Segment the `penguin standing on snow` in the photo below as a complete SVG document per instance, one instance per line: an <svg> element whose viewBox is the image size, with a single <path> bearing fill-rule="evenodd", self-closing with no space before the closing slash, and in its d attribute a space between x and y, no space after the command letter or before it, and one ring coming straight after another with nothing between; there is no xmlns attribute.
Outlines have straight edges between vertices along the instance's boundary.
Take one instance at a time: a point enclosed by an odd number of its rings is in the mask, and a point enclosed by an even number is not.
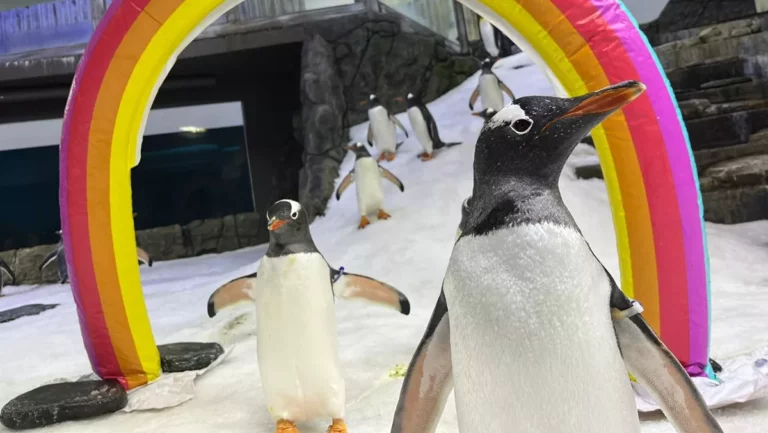
<svg viewBox="0 0 768 433"><path fill-rule="evenodd" d="M423 161L427 161L433 158L433 152L446 147L450 147L461 144L461 142L454 142L444 143L440 138L436 122L425 104L418 97L411 93L407 94L407 101L408 107L407 112L411 127L424 151L417 156ZM401 96L395 99L402 101Z"/></svg>
<svg viewBox="0 0 768 433"><path fill-rule="evenodd" d="M298 433L295 423L322 418L332 418L328 433L346 433L345 418L345 386L339 361L334 297L363 299L391 308L405 315L410 313L410 305L405 295L383 282L332 268L317 249L310 234L307 214L299 203L289 200L281 200L272 205L266 213L270 238L268 250L260 262L257 274L228 283L217 290L211 297L209 303L209 314L215 314L223 308L244 298L243 293L250 292L257 309L258 361L263 388L269 409L277 424L276 433Z"/></svg>
<svg viewBox="0 0 768 433"><path fill-rule="evenodd" d="M475 154L473 192L468 204L468 217L459 240L455 243L435 310L410 364L393 421L392 433L434 432L448 394L454 386L459 432L638 433L641 427L627 370L650 391L678 433L714 433L723 432L684 369L644 320L639 305L625 296L592 251L563 202L557 183L566 161L581 138L611 114L640 95L646 87L637 82L624 82L580 97L565 99L553 97L524 97L500 111L480 132Z"/></svg>
<svg viewBox="0 0 768 433"><path fill-rule="evenodd" d="M369 97L368 108L369 125L367 139L369 144L376 147L380 153L378 159L379 162L384 160L391 161L395 158L396 151L402 143L397 143L396 138L396 126L402 130L408 139L408 134L401 122L386 109L381 103L376 95L372 94Z"/></svg>
<svg viewBox="0 0 768 433"><path fill-rule="evenodd" d="M484 108L491 108L498 112L504 107L503 92L507 94L513 103L515 101L515 97L513 93L495 74L492 70L494 62L490 59L486 58L481 64L482 71L479 77L478 85L470 97L469 107L472 111L479 96L483 104Z"/></svg>
<svg viewBox="0 0 768 433"><path fill-rule="evenodd" d="M489 54L494 58L506 57L512 54L513 42L497 28L484 18L480 18L479 24L481 37L484 47Z"/></svg>
<svg viewBox="0 0 768 433"><path fill-rule="evenodd" d="M378 219L385 220L391 217L382 209L384 198L384 194L381 183L381 176L393 183L403 192L405 186L394 174L382 167L373 159L363 143L358 142L354 145L345 147L345 150L352 151L356 157L354 167L343 179L336 192L336 197L338 201L342 194L353 182L357 185L356 189L358 206L361 216L361 220L358 228L362 229L370 224L369 216L376 214Z"/></svg>
<svg viewBox="0 0 768 433"><path fill-rule="evenodd" d="M6 283L6 278L5 280L6 275L10 280L10 284L15 284L16 278L14 273L5 261L0 257L0 291Z"/></svg>

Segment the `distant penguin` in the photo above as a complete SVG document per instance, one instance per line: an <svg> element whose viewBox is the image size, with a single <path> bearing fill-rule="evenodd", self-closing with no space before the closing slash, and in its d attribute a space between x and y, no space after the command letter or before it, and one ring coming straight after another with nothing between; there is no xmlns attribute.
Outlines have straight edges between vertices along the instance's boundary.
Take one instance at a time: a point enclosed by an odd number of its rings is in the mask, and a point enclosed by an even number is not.
<svg viewBox="0 0 768 433"><path fill-rule="evenodd" d="M484 119L484 124L486 124L494 117L497 112L497 111L492 108L486 108L486 109L480 112L473 112L472 115L479 117L483 119Z"/></svg>
<svg viewBox="0 0 768 433"><path fill-rule="evenodd" d="M14 273L8 264L0 257L0 292L6 284L6 275L9 280L10 284L15 284L16 278Z"/></svg>
<svg viewBox="0 0 768 433"><path fill-rule="evenodd" d="M328 433L346 433L345 416L345 385L338 353L337 326L334 298L366 300L395 310L407 316L411 305L405 295L385 283L360 275L345 272L343 268L337 269L331 267L316 247L310 233L307 213L298 202L288 200L281 200L272 205L266 213L270 238L268 250L259 265L258 271L254 276L236 280L221 287L211 296L208 309L211 315L230 305L218 303L216 299L241 301L243 293L249 292L256 307L258 364L264 393L269 410L277 424L276 433L298 433L295 423L324 418L333 419Z"/></svg>
<svg viewBox="0 0 768 433"><path fill-rule="evenodd" d="M404 185L394 174L379 165L371 156L364 144L359 142L354 145L345 147L345 150L352 151L356 157L354 167L343 179L336 192L336 197L338 201L343 193L354 181L356 188L358 208L361 215L361 220L358 228L362 229L370 224L368 217L376 214L378 218L384 220L391 217L383 210L384 194L381 183L382 176L399 188L401 192L404 191Z"/></svg>
<svg viewBox="0 0 768 433"><path fill-rule="evenodd" d="M479 25L481 37L485 50L494 58L498 58L500 53L500 49L498 45L498 42L496 34L496 28L486 19L481 17L479 21Z"/></svg>
<svg viewBox="0 0 768 433"><path fill-rule="evenodd" d="M722 433L720 428L687 373L642 317L640 305L626 297L591 250L563 201L557 184L566 161L580 139L610 115L639 96L646 87L637 82L624 82L580 97L565 99L554 97L525 97L504 108L482 129L476 147L474 162L474 185L462 234L454 246L438 301L426 331L410 363L393 420L392 433L434 432L449 392L454 389L459 432L640 433L640 427L635 400L627 370L651 393L678 433Z"/></svg>
<svg viewBox="0 0 768 433"><path fill-rule="evenodd" d="M433 159L433 151L461 144L461 142L453 142L445 143L440 138L437 125L429 110L419 97L416 96L412 93L408 93L407 98L408 107L407 112L412 130L416 136L424 151L417 156L423 161L427 161ZM397 98L399 101L403 98Z"/></svg>
<svg viewBox="0 0 768 433"><path fill-rule="evenodd" d="M515 101L515 97L513 93L495 74L492 70L494 62L490 59L485 59L481 64L482 71L479 77L478 85L470 97L469 107L472 111L479 96L484 108L491 108L498 112L503 108L504 104L503 93L506 93L513 103Z"/></svg>
<svg viewBox="0 0 768 433"><path fill-rule="evenodd" d="M379 162L385 160L390 161L394 160L397 149L402 143L397 143L396 138L396 130L395 126L399 127L405 134L407 139L408 134L401 122L386 109L381 103L376 95L371 94L367 103L368 109L369 125L367 139L369 144L376 147L380 153L378 159Z"/></svg>

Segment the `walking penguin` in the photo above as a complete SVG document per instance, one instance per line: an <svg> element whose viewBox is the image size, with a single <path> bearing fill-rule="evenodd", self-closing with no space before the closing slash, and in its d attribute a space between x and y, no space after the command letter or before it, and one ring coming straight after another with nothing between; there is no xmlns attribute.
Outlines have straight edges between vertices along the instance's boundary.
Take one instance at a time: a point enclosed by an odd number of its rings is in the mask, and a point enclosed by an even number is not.
<svg viewBox="0 0 768 433"><path fill-rule="evenodd" d="M723 433L685 370L643 318L639 304L626 297L593 253L563 201L557 184L566 161L578 142L604 119L639 96L646 86L630 80L576 98L524 97L500 111L482 129L475 149L473 190L462 232L452 251L441 292L426 331L410 363L393 420L391 433L433 433L447 398L453 386L460 432L640 433L640 427L635 399L628 375L628 370L654 397L672 425L681 433Z"/></svg>
<svg viewBox="0 0 768 433"><path fill-rule="evenodd" d="M513 93L495 74L492 70L494 63L491 59L487 58L481 62L481 73L479 77L479 81L477 86L470 97L469 106L470 110L474 110L474 106L479 96L485 109L491 108L498 112L504 107L503 92L507 94L513 103L515 101L515 97Z"/></svg>
<svg viewBox="0 0 768 433"><path fill-rule="evenodd" d="M402 143L397 143L395 126L399 127L405 134L408 139L408 134L401 122L386 109L381 103L376 95L371 94L367 103L368 109L369 125L367 139L369 144L376 147L380 153L378 159L379 162L384 160L391 161L395 158L396 151Z"/></svg>
<svg viewBox="0 0 768 433"><path fill-rule="evenodd" d="M427 161L433 159L433 152L440 149L461 144L461 142L452 142L446 143L441 140L436 122L428 109L421 99L412 93L408 93L407 98L407 103L408 107L407 112L412 130L422 147L424 152L417 156L423 161ZM395 99L402 101L401 97Z"/></svg>
<svg viewBox="0 0 768 433"><path fill-rule="evenodd" d="M225 284L210 296L208 311L211 316L224 308L243 299L242 294L248 292L255 302L257 323L257 356L262 384L269 410L276 422L276 433L299 433L295 423L327 418L332 420L328 433L347 433L345 422L345 386L339 359L334 298L367 300L395 310L407 316L411 305L405 295L386 283L331 267L316 247L310 233L307 213L298 202L287 200L280 200L272 205L266 213L269 233L269 245L256 274Z"/></svg>
<svg viewBox="0 0 768 433"><path fill-rule="evenodd" d="M395 185L403 192L405 186L394 174L379 165L372 157L363 143L358 142L351 146L346 146L345 150L352 151L356 158L354 167L342 180L336 192L336 197L338 201L343 193L352 183L356 183L357 202L361 218L358 228L362 229L370 224L369 216L376 215L378 219L385 220L391 216L383 210L384 194L381 182L381 176Z"/></svg>

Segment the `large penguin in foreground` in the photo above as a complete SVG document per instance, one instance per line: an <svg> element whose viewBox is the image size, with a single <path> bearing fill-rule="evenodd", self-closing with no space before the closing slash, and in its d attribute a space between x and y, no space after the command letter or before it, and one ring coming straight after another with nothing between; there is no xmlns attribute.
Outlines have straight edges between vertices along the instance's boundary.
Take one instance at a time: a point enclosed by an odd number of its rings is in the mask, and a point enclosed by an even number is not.
<svg viewBox="0 0 768 433"><path fill-rule="evenodd" d="M345 416L345 387L339 361L334 297L363 299L386 306L406 315L410 313L410 305L405 295L388 285L373 279L332 268L317 249L310 234L307 213L297 201L281 200L272 205L266 213L270 238L268 250L261 260L257 274L225 284L214 293L209 300L208 315L214 315L223 308L252 297L256 305L258 352L258 361L263 388L269 409L277 424L276 433L298 433L295 422L326 418L333 419L328 433L346 433Z"/></svg>
<svg viewBox="0 0 768 433"><path fill-rule="evenodd" d="M424 152L417 156L423 161L427 161L433 159L433 152L440 149L450 147L461 144L461 142L452 142L446 143L442 141L439 135L437 124L431 113L421 99L412 93L408 93L407 98L407 114L413 131L422 147ZM402 101L401 96L395 99Z"/></svg>
<svg viewBox="0 0 768 433"><path fill-rule="evenodd" d="M352 151L356 157L354 167L342 180L336 192L336 199L339 200L344 191L354 182L356 186L358 208L361 215L361 219L358 228L362 229L371 223L368 217L374 215L382 221L392 217L383 210L384 194L381 183L381 176L391 182L399 188L401 192L404 191L404 185L394 174L379 165L372 157L363 143L358 142L351 146L346 146L345 150Z"/></svg>
<svg viewBox="0 0 768 433"><path fill-rule="evenodd" d="M6 278L5 280L6 275L10 280L10 284L14 284L16 279L15 274L5 261L0 257L0 292L6 283Z"/></svg>
<svg viewBox="0 0 768 433"><path fill-rule="evenodd" d="M399 127L405 134L408 139L408 134L401 122L384 107L376 95L371 94L367 102L368 106L369 127L367 137L369 144L376 147L380 153L378 159L379 162L384 160L391 161L395 158L396 152L399 147L402 143L397 143L395 126Z"/></svg>
<svg viewBox="0 0 768 433"><path fill-rule="evenodd" d="M460 433L500 432L563 433L638 433L640 429L636 406L627 371L649 390L678 432L691 433L723 432L684 369L644 320L639 305L626 297L591 250L561 198L558 182L567 158L582 137L603 120L642 93L645 87L639 82L625 82L571 100L552 97L524 97L503 109L481 130L475 153L473 194L468 202L468 216L451 256L440 296L426 331L412 358L393 420L392 433L433 433L449 393L454 386Z"/></svg>
<svg viewBox="0 0 768 433"><path fill-rule="evenodd" d="M479 96L485 109L491 108L498 112L504 107L503 93L506 93L513 103L515 101L515 97L513 93L495 74L492 70L494 63L491 59L486 58L481 64L481 72L477 86L470 97L469 106L470 110L474 110L474 106Z"/></svg>

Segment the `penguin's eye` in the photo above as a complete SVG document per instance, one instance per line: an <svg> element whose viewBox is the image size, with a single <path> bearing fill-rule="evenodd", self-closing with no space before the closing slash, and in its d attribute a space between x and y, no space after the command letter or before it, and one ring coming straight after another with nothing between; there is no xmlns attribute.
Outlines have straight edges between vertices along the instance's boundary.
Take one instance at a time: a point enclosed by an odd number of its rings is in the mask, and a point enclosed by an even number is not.
<svg viewBox="0 0 768 433"><path fill-rule="evenodd" d="M291 216L291 218L295 220L298 216L298 212L292 212L290 216Z"/></svg>
<svg viewBox="0 0 768 433"><path fill-rule="evenodd" d="M516 133L520 134L524 134L528 132L532 127L533 123L530 119L522 118L517 120L512 123L511 127Z"/></svg>

